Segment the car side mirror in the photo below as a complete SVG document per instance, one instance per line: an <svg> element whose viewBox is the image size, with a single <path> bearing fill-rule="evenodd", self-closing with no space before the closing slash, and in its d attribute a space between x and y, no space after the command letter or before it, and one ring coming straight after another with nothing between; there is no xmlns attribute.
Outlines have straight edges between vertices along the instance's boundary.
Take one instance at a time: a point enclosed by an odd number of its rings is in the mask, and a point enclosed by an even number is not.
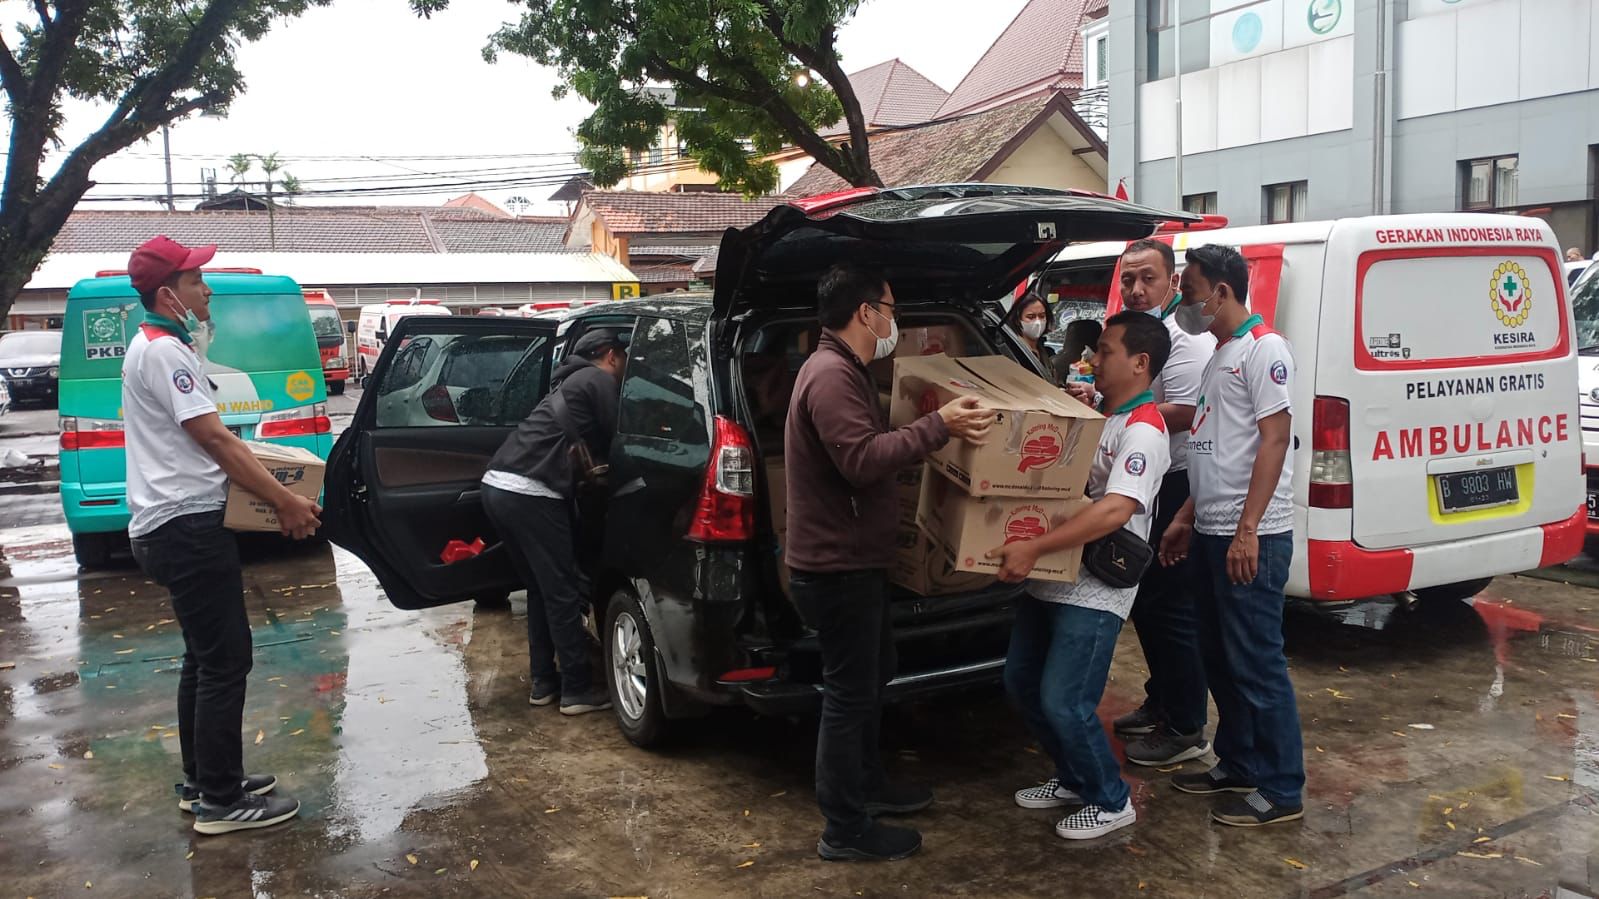
<svg viewBox="0 0 1599 899"><path fill-rule="evenodd" d="M386 341L388 337L388 333L387 329L379 327L375 332L375 338L380 341Z"/></svg>
<svg viewBox="0 0 1599 899"><path fill-rule="evenodd" d="M346 334L355 334L357 330L357 322L353 320L343 322L344 330Z"/></svg>
<svg viewBox="0 0 1599 899"><path fill-rule="evenodd" d="M493 395L490 389L486 387L473 387L466 390L456 398L454 403L457 414L462 420L485 421L492 419L493 415L492 403Z"/></svg>

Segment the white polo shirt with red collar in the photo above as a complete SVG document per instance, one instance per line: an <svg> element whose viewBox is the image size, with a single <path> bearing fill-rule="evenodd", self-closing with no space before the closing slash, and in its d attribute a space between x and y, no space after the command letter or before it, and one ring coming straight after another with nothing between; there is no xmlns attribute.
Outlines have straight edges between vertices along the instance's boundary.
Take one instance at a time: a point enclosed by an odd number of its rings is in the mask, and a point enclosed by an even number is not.
<svg viewBox="0 0 1599 899"><path fill-rule="evenodd" d="M1258 421L1291 407L1291 386L1295 365L1289 341L1265 325L1260 315L1251 315L1231 336L1218 345L1203 380L1188 443L1189 478L1195 511L1195 530L1201 534L1232 537L1237 531L1261 442ZM1277 485L1256 530L1263 535L1290 532L1293 527L1292 474L1293 452L1287 451Z"/></svg>
<svg viewBox="0 0 1599 899"><path fill-rule="evenodd" d="M130 342L124 358L122 400L126 450L126 479L130 537L141 537L179 516L221 510L226 503L227 477L219 465L182 427L183 422L218 411L200 358L176 332L147 322L142 325Z"/></svg>
<svg viewBox="0 0 1599 899"><path fill-rule="evenodd" d="M1111 493L1134 499L1137 507L1125 527L1147 541L1161 483L1170 465L1170 443L1165 423L1151 391L1146 391L1108 414L1088 480L1087 497L1097 501ZM1026 583L1026 591L1036 599L1110 612L1125 620L1129 614L1139 588L1114 588L1101 581L1084 569L1074 583L1030 579Z"/></svg>

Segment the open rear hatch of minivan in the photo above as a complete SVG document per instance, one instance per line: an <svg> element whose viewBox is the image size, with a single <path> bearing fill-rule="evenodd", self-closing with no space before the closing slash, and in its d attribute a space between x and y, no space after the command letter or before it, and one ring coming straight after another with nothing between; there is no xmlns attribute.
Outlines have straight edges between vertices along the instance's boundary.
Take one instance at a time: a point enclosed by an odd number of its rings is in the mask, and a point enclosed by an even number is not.
<svg viewBox="0 0 1599 899"><path fill-rule="evenodd" d="M883 270L900 306L901 337L896 354L1021 355L998 326L992 307L1070 241L1133 240L1151 234L1161 222L1194 218L1081 192L976 184L844 191L778 207L753 227L726 233L719 252L714 304L722 337L734 351L732 387L746 427L763 462L759 479L769 515L760 529L767 559L759 598L766 612L747 619L765 633L748 635L783 642L783 622L798 621L786 596L786 572L779 564L784 529L783 424L797 370L816 345L815 286L829 266L848 260ZM976 579L983 587L928 597L895 586L893 618L900 659L899 692L996 670L1005 653L1016 586ZM818 682L820 673L813 637L801 636L785 648L793 680ZM870 366L886 405L892 386L892 359L883 359Z"/></svg>
<svg viewBox="0 0 1599 899"><path fill-rule="evenodd" d="M1372 224L1358 220L1339 224L1330 236L1313 428L1315 445L1310 506L1352 508L1352 540L1368 549L1418 547L1569 520L1580 503L1581 437L1575 396L1575 349L1563 278L1545 226L1522 218L1477 216L1469 229L1458 216L1407 217L1408 228L1374 232ZM1342 491L1321 484L1340 450L1348 454Z"/></svg>

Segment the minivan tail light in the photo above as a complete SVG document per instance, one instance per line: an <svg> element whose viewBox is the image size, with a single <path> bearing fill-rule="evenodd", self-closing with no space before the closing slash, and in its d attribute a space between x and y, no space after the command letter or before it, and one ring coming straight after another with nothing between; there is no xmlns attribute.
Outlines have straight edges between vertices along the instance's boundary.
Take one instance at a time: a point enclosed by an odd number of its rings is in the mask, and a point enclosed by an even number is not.
<svg viewBox="0 0 1599 899"><path fill-rule="evenodd" d="M693 521L687 535L689 539L704 542L726 542L752 539L754 533L755 453L752 441L745 429L723 416L716 416L714 424L714 437L704 481Z"/></svg>
<svg viewBox="0 0 1599 899"><path fill-rule="evenodd" d="M281 412L263 414L255 429L255 437L259 439L298 436L306 436L330 433L332 427L324 403L317 403L309 406Z"/></svg>
<svg viewBox="0 0 1599 899"><path fill-rule="evenodd" d="M1319 396L1314 399L1312 427L1312 458L1311 462L1309 506L1314 508L1337 509L1352 509L1352 465L1350 449L1350 407L1347 399Z"/></svg>
<svg viewBox="0 0 1599 899"><path fill-rule="evenodd" d="M59 419L60 429L60 449L65 450L74 450L108 448L123 448L125 444L125 435L122 421L72 417L63 417Z"/></svg>

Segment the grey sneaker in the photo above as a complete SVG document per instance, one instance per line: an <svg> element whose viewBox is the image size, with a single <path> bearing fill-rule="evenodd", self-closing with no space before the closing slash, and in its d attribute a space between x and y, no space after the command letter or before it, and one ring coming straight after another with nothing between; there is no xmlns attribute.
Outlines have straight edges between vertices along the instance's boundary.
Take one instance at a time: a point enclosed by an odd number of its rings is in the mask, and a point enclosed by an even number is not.
<svg viewBox="0 0 1599 899"><path fill-rule="evenodd" d="M558 683L550 682L550 683L534 681L529 698L529 705L537 707L543 707L555 703L560 697L560 687Z"/></svg>
<svg viewBox="0 0 1599 899"><path fill-rule="evenodd" d="M1159 713L1146 704L1125 715L1116 718L1113 723L1114 731L1120 735L1132 735L1139 736L1151 733L1163 722Z"/></svg>
<svg viewBox="0 0 1599 899"><path fill-rule="evenodd" d="M1219 764L1205 772L1190 774L1182 773L1174 775L1171 779L1172 786L1182 792L1199 795L1206 795L1224 793L1255 793L1255 785L1228 773Z"/></svg>
<svg viewBox="0 0 1599 899"><path fill-rule="evenodd" d="M269 827L289 820L297 815L300 805L296 800L274 796L258 796L247 793L231 805L223 806L211 804L202 799L192 805L196 818L192 829L201 834L216 835L241 830Z"/></svg>
<svg viewBox="0 0 1599 899"><path fill-rule="evenodd" d="M274 775L247 775L240 784L245 793L258 796L268 794L274 790L278 782ZM175 792L179 795L178 808L185 812L192 812L195 804L201 800L201 794L199 788L187 782L174 785Z"/></svg>
<svg viewBox="0 0 1599 899"><path fill-rule="evenodd" d="M591 688L578 695L562 695L560 705L560 711L562 715L573 716L610 709L612 706L605 688Z"/></svg>
<svg viewBox="0 0 1599 899"><path fill-rule="evenodd" d="M1126 745L1126 759L1132 763L1144 766L1165 766L1197 758L1209 751L1210 745L1204 738L1203 732L1185 735L1172 733L1168 728L1163 728Z"/></svg>

